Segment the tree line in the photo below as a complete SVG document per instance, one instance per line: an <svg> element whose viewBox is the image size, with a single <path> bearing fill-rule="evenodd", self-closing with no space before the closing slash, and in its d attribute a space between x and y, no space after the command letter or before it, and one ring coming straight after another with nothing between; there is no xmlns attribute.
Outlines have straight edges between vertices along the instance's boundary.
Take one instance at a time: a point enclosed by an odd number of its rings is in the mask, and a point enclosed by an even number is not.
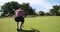
<svg viewBox="0 0 60 32"><path fill-rule="evenodd" d="M60 5L55 5L51 7L53 8L49 10L51 11L44 13L46 12L40 11L39 10L39 15L42 16L54 16L52 15L56 16L60 16Z"/></svg>
<svg viewBox="0 0 60 32"><path fill-rule="evenodd" d="M37 13L36 14L35 9L32 8L29 4L29 3L18 4L20 3L13 1L10 2L6 3L5 4L1 6L1 11L4 12L0 15L3 16L13 16L16 9L19 7L23 8L25 13L25 16L30 15L35 16L39 15L40 16L54 16L52 15L60 16L60 5L56 5L52 6L53 8L49 10L51 11L44 13L46 12L40 11Z"/></svg>

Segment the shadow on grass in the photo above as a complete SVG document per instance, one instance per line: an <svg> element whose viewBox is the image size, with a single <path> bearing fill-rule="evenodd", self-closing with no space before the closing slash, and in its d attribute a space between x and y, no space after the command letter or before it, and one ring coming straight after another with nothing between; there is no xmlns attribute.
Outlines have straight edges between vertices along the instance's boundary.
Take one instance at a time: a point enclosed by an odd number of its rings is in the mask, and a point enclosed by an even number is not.
<svg viewBox="0 0 60 32"><path fill-rule="evenodd" d="M20 32L41 32L37 30L32 28L32 30L27 30L17 31Z"/></svg>

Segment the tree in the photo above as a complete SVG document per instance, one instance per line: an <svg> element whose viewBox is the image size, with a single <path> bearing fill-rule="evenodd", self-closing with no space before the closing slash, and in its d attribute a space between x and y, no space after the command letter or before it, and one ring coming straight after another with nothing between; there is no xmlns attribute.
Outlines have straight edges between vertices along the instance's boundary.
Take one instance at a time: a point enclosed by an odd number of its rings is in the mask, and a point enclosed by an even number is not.
<svg viewBox="0 0 60 32"><path fill-rule="evenodd" d="M18 9L16 8L20 7L18 3L16 2L10 2L6 3L2 6L1 7L3 10L5 17L7 13L8 14L10 15L10 16L14 14L13 8L14 9Z"/></svg>
<svg viewBox="0 0 60 32"><path fill-rule="evenodd" d="M60 6L57 5L53 6L52 10L51 8L49 12L53 15L59 15L59 7Z"/></svg>
<svg viewBox="0 0 60 32"><path fill-rule="evenodd" d="M39 15L42 16L46 15L45 14L43 11L39 11Z"/></svg>
<svg viewBox="0 0 60 32"><path fill-rule="evenodd" d="M46 16L50 16L51 14L48 12L45 13Z"/></svg>
<svg viewBox="0 0 60 32"><path fill-rule="evenodd" d="M2 8L4 13L2 14L5 15L12 16L13 15L15 11L12 9L16 9L15 10L20 7L21 8L23 8L25 12L25 15L34 15L35 14L35 10L30 6L29 7L29 3L26 3L20 4L17 2L10 2L6 3L2 6L0 7Z"/></svg>
<svg viewBox="0 0 60 32"><path fill-rule="evenodd" d="M29 7L29 3L24 3L20 6L23 8L24 8L26 16L27 15L34 15L35 14L35 10L30 6Z"/></svg>

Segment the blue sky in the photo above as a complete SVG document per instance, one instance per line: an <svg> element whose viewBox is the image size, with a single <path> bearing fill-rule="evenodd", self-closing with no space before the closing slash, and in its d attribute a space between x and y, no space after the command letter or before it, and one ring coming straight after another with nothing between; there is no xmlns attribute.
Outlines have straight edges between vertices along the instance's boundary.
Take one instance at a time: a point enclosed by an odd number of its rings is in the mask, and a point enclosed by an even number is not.
<svg viewBox="0 0 60 32"><path fill-rule="evenodd" d="M30 6L34 9L36 9L36 12L41 11L48 12L49 10L50 9L51 9L53 5L60 5L60 0L0 0L0 6L1 6L6 3L8 2L15 1L16 1L21 4L24 2L26 3L30 3Z"/></svg>

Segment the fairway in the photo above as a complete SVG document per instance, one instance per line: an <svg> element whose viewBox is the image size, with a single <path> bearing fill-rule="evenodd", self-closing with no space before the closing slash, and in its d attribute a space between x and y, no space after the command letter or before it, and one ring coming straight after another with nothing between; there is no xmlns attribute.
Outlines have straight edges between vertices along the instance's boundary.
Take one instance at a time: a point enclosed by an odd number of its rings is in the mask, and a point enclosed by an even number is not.
<svg viewBox="0 0 60 32"><path fill-rule="evenodd" d="M42 32L60 32L60 16L41 16L39 17L27 18L25 18L25 21L23 29L24 31L22 32L28 31L28 32L32 31L39 32L37 31ZM16 24L14 20L15 19L11 17L9 18L0 18L0 32L17 32L16 28Z"/></svg>

